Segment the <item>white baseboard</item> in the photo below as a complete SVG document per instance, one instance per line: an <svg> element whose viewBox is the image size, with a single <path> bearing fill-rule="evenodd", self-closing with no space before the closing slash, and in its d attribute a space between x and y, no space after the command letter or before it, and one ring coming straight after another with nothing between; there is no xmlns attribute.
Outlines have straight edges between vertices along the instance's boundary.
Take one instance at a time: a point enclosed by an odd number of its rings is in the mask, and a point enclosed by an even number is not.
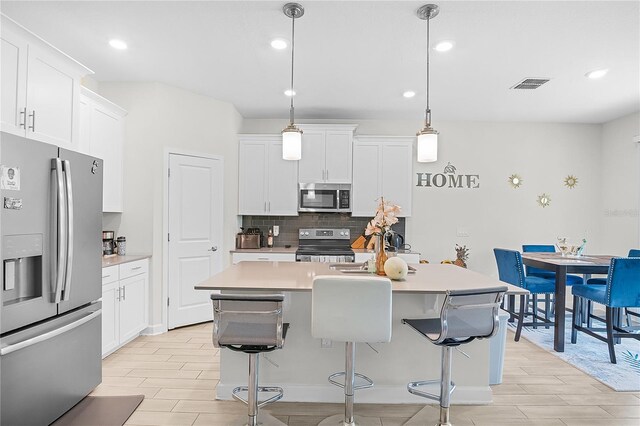
<svg viewBox="0 0 640 426"><path fill-rule="evenodd" d="M260 386L281 386L285 392L282 401L293 402L344 403L344 394L342 389L331 385L292 385L264 384ZM395 404L438 404L436 402L410 394L404 386L374 386L373 388L356 391L356 403ZM492 392L490 386L457 386L451 397L451 404L488 404L492 402ZM232 400L231 391L237 386L242 386L247 384L228 384L218 383L216 390L218 400Z"/></svg>
<svg viewBox="0 0 640 426"><path fill-rule="evenodd" d="M165 333L168 331L164 324L160 323L158 324L150 325L141 332L141 335L156 335Z"/></svg>

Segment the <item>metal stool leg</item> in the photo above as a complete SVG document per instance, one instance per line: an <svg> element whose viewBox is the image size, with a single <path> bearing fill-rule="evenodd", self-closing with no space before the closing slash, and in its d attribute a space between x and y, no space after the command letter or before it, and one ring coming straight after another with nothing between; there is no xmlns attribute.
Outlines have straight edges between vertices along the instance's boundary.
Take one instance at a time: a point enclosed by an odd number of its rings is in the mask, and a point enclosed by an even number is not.
<svg viewBox="0 0 640 426"><path fill-rule="evenodd" d="M443 346L442 356L441 377L440 408L440 419L436 426L451 426L449 412L451 389L451 372L452 352L452 348L448 346Z"/></svg>
<svg viewBox="0 0 640 426"><path fill-rule="evenodd" d="M349 426L354 425L354 396L355 374L354 362L355 358L355 344L352 342L346 342L345 349L346 353L345 362L345 385L344 389L345 399L345 411L344 424Z"/></svg>
<svg viewBox="0 0 640 426"><path fill-rule="evenodd" d="M344 388L345 403L344 410L344 414L335 415L324 419L318 426L337 426L355 426L368 423L365 418L354 415L354 398L356 390L369 388L373 386L373 381L366 376L355 372L355 362L356 342L345 342L345 371L332 374L328 377L329 382L337 386ZM344 383L340 383L335 379L340 376L344 376ZM356 384L356 378L362 379L361 383Z"/></svg>
<svg viewBox="0 0 640 426"><path fill-rule="evenodd" d="M257 418L258 410L258 373L259 365L258 354L253 354L249 354L249 368L248 391L248 419L247 426L257 426L258 424Z"/></svg>

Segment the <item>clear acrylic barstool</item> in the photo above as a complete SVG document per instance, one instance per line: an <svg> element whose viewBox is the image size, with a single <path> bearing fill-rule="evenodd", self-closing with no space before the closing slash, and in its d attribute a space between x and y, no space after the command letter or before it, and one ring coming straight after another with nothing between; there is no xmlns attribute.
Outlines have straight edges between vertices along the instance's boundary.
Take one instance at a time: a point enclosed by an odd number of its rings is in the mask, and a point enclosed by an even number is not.
<svg viewBox="0 0 640 426"><path fill-rule="evenodd" d="M283 322L282 304L284 299L283 294L263 295L237 294L212 294L211 298L213 302L213 345L217 348L227 348L235 351L247 353L249 357L249 373L248 386L240 386L233 389L232 394L234 398L248 405L248 415L245 421L239 418L237 424L244 424L248 426L266 425L285 425L266 413L257 414L260 407L283 398L283 388L258 386L259 368L259 353L282 349L289 324ZM262 401L257 400L260 392L276 394ZM240 394L247 391L247 399L243 398Z"/></svg>
<svg viewBox="0 0 640 426"><path fill-rule="evenodd" d="M432 343L442 347L441 370L441 378L437 380L418 381L408 383L407 390L415 395L440 402L440 417L436 426L451 426L449 411L451 395L455 388L455 384L451 381L452 355L452 349L477 339L488 338L496 334L499 326L499 307L508 287L503 287L455 291L448 291L442 306L439 318L417 319L403 319L401 323L406 324L426 338ZM419 414L410 420L404 425L425 425L424 418L419 418ZM424 386L440 384L440 393L436 394L423 390Z"/></svg>

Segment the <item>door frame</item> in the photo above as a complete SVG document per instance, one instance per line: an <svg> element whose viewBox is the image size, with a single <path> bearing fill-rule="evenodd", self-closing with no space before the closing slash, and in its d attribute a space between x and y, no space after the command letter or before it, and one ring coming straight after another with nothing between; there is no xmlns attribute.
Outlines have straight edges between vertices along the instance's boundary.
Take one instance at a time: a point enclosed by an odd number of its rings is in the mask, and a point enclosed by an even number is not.
<svg viewBox="0 0 640 426"><path fill-rule="evenodd" d="M164 151L163 182L163 231L162 238L163 242L162 265L162 293L161 297L162 305L161 313L162 319L162 329L158 330L153 326L152 334L160 334L168 331L168 288L169 266L169 241L164 236L169 234L169 168L171 155L177 155L201 158L215 160L219 161L222 168L222 180L221 184L224 192L224 156L209 154L177 148L169 148L165 147ZM222 212L223 215L222 219L224 223L224 204ZM153 307L152 302L149 307Z"/></svg>

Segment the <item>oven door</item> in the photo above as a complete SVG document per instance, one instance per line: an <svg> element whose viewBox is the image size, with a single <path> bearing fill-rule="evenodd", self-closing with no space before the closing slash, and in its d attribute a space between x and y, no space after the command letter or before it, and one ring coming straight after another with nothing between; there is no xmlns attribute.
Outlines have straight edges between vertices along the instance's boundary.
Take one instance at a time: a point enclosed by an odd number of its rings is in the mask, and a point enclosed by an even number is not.
<svg viewBox="0 0 640 426"><path fill-rule="evenodd" d="M321 188L313 187L301 187L299 193L299 206L298 211L303 212L335 212L339 211L339 193L338 189Z"/></svg>

